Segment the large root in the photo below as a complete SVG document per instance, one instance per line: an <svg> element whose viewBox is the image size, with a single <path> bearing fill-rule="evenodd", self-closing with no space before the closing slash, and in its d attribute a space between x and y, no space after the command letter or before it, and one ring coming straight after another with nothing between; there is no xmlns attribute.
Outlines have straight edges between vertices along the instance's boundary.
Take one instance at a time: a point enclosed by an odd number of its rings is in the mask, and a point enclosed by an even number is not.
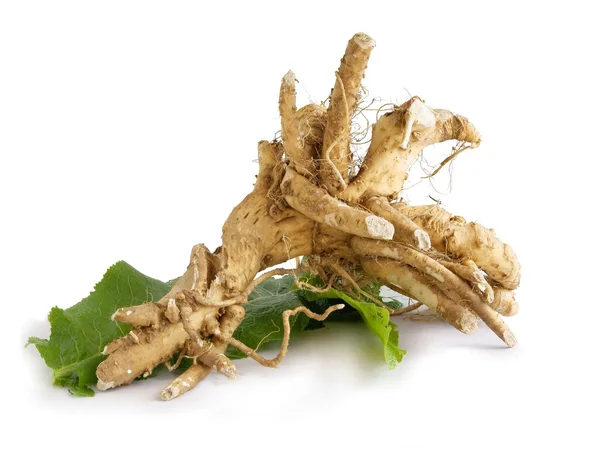
<svg viewBox="0 0 600 450"><path fill-rule="evenodd" d="M350 129L352 117L358 101L359 91L371 52L375 45L375 41L364 33L356 33L349 42L339 68L331 97L327 114L327 119L323 141L322 162L320 169L320 176L322 184L329 193L336 195L347 187L351 157L350 148Z"/></svg>
<svg viewBox="0 0 600 450"><path fill-rule="evenodd" d="M105 346L106 360L97 367L98 388L106 389L130 383L140 376L148 376L157 365L169 362L174 355L192 359L194 364L162 391L161 398L168 401L190 390L213 370L232 379L237 373L234 365L223 353L231 344L269 368L279 364L288 350L289 316L301 312L320 321L340 307L336 305L320 316L303 307L284 313L284 339L279 356L269 361L232 336L244 317L243 306L255 285L267 277L289 272L280 268L257 277L260 271L303 255L313 271L331 282L335 276L349 286L349 292L361 291L359 279L374 279L418 301L414 306L389 312L400 315L423 305L463 333L473 333L480 317L509 347L515 345L516 339L497 313L510 317L518 311L513 291L519 283L520 266L512 249L496 238L493 231L444 211L440 206L411 206L395 201L403 186L408 169L426 146L451 139L461 141L460 151L480 145L480 135L467 119L444 110L432 109L416 96L380 118L374 126L371 144L358 174L351 179L350 127L360 92L360 86L374 41L360 32L350 40L340 67L327 109L317 104L296 109L295 76L291 71L283 77L280 91L281 141L261 141L258 147L259 171L253 191L234 209L223 226L222 246L212 253L203 245L194 246L187 270L166 296L155 303L117 310L112 319L133 325L131 333Z"/></svg>

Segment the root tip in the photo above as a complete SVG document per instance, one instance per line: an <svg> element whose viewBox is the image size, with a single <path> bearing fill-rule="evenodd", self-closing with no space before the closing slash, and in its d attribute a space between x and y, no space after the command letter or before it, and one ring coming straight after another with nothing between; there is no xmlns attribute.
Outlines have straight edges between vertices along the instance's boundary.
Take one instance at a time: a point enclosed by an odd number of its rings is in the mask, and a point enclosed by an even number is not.
<svg viewBox="0 0 600 450"><path fill-rule="evenodd" d="M104 391L114 387L114 381L106 382L98 378L97 385L96 385L99 390Z"/></svg>
<svg viewBox="0 0 600 450"><path fill-rule="evenodd" d="M415 230L413 235L416 246L421 250L426 251L431 248L431 242L430 237L428 233L421 229Z"/></svg>
<svg viewBox="0 0 600 450"><path fill-rule="evenodd" d="M393 224L386 220L380 217L373 215L369 215L365 220L368 230L372 237L386 240L390 240L393 238L395 230Z"/></svg>
<svg viewBox="0 0 600 450"><path fill-rule="evenodd" d="M237 378L237 371L234 365L225 365L218 371L222 374L225 375L228 379L233 380Z"/></svg>
<svg viewBox="0 0 600 450"><path fill-rule="evenodd" d="M481 270L477 270L473 272L473 275L476 281L480 283L485 283L486 281L484 272Z"/></svg>
<svg viewBox="0 0 600 450"><path fill-rule="evenodd" d="M374 48L376 44L374 39L364 33L360 32L356 34L355 34L352 39L361 49L365 50L369 50Z"/></svg>
<svg viewBox="0 0 600 450"><path fill-rule="evenodd" d="M516 345L517 341L513 333L509 330L508 330L503 333L503 338L504 342L509 346L507 347L513 347Z"/></svg>
<svg viewBox="0 0 600 450"><path fill-rule="evenodd" d="M471 334L478 330L478 322L476 318L472 316L469 317L464 317L462 320L461 327L462 325L462 331L466 334Z"/></svg>
<svg viewBox="0 0 600 450"><path fill-rule="evenodd" d="M293 71L290 70L284 75L283 80L283 84L290 85L294 85L296 78L296 77Z"/></svg>
<svg viewBox="0 0 600 450"><path fill-rule="evenodd" d="M173 399L179 396L180 394L180 390L176 387L173 386L169 386L163 390L160 395L161 400L168 401Z"/></svg>
<svg viewBox="0 0 600 450"><path fill-rule="evenodd" d="M167 307L165 313L166 318L172 323L178 323L180 320L180 311L178 307L174 298L169 298L168 300Z"/></svg>

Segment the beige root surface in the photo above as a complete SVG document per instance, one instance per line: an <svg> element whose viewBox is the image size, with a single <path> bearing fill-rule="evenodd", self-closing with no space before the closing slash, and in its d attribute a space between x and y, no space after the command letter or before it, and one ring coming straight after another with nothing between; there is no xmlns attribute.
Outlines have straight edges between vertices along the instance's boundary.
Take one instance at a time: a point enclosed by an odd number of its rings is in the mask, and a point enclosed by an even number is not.
<svg viewBox="0 0 600 450"><path fill-rule="evenodd" d="M194 364L162 391L161 398L168 401L190 390L213 370L231 379L237 374L234 364L223 354L229 344L237 347L262 364L274 368L287 354L289 328L278 356L270 361L232 336L244 317L243 306L255 285L266 277L289 272L280 268L256 278L262 270L301 256L305 257L305 268L331 283L336 280L352 294L364 283L375 280L417 301L415 306L390 313L403 314L422 304L458 330L468 334L475 331L481 318L509 347L517 344L513 334L499 315L512 316L519 310L513 293L520 281L520 266L512 249L496 237L494 231L451 214L436 205L412 206L398 200L410 166L427 146L448 140L458 140L460 150L480 146L480 135L468 119L445 110L431 108L416 96L376 120L368 152L356 176L352 177L352 154L350 150L351 121L359 101L362 80L375 41L361 32L350 40L336 76L328 107L310 104L297 109L294 72L284 75L280 89L281 140L258 143L259 172L253 190L234 208L222 228L222 246L212 252L201 243L193 247L187 269L168 294L156 303L120 309L112 319L133 325L131 333L105 346L106 359L97 367L98 388L104 390L130 383L140 376L148 376L156 366L168 362L175 354L192 359ZM304 308L284 312L284 325L291 314L305 314L321 320L344 305L336 305L320 316Z"/></svg>

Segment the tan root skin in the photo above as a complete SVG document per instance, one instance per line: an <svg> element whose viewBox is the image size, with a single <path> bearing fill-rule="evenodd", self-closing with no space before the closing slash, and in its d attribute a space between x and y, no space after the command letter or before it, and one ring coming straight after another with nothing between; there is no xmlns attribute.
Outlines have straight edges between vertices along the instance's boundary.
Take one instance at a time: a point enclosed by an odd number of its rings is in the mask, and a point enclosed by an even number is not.
<svg viewBox="0 0 600 450"><path fill-rule="evenodd" d="M370 147L357 176L351 177L350 125L361 95L361 84L375 41L361 32L350 39L334 83L328 107L310 104L297 109L294 72L284 75L280 89L281 141L258 143L259 171L254 188L233 210L223 226L222 246L213 252L201 244L193 246L187 270L166 296L155 303L117 310L112 319L133 325L132 332L106 346L107 359L97 367L98 388L103 390L130 383L140 376L148 376L157 365L168 362L174 354L193 359L194 364L161 392L162 400L172 400L193 388L213 370L231 379L237 375L236 366L223 354L229 344L235 346L265 366L277 366L286 355L289 338L289 315L306 314L320 321L344 305L335 305L319 316L303 307L284 313L284 338L279 355L270 361L231 336L244 318L244 304L255 285L269 276L286 274L290 270L276 269L257 278L258 274L267 268L304 255L306 268L331 283L336 279L355 293L364 280L376 280L418 301L415 305L390 313L403 314L424 305L462 333L474 333L481 318L509 347L517 342L499 314L509 316L518 312L513 290L519 285L520 267L513 250L497 238L492 230L449 213L436 205L412 206L395 201L405 182L408 168L428 145L452 139L460 141L460 151L480 145L480 134L466 118L428 106L417 96L384 115L375 123Z"/></svg>

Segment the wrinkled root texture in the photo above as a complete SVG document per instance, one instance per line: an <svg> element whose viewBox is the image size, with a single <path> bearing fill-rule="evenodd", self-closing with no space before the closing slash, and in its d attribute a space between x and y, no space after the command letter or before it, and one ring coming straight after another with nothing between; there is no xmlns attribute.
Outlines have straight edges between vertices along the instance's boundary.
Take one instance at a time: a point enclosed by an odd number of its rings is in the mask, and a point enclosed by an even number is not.
<svg viewBox="0 0 600 450"><path fill-rule="evenodd" d="M377 281L416 300L458 330L469 335L477 329L480 318L510 347L517 341L499 315L510 316L519 311L514 294L520 280L520 266L512 249L497 238L492 230L449 213L437 205L411 206L397 199L407 177L407 170L425 147L451 139L460 141L460 151L481 145L479 133L467 119L445 110L430 108L417 96L379 118L373 128L371 143L359 172L352 177L351 122L360 99L361 84L375 41L360 32L350 40L334 81L334 87L327 108L317 105L296 106L295 73L289 72L283 78L280 91L281 140L258 143L259 171L254 189L232 212L223 227L222 246L212 253L202 244L193 247L188 268L166 296L155 303L117 310L112 319L132 325L132 332L106 346L107 359L97 367L98 388L103 390L130 383L140 376L148 376L157 365L167 363L176 353L194 363L161 392L161 398L168 401L190 390L213 370L234 379L237 369L224 354L228 345L233 345L265 366L275 367L286 355L289 338L289 316L299 313L321 320L344 305L335 305L320 316L303 307L284 313L284 340L277 358L268 360L232 336L244 317L244 304L255 285L267 277L290 272L280 269L255 278L262 270L300 256L310 256L310 270L321 276L327 273L341 274L352 287L360 287L352 277Z"/></svg>

